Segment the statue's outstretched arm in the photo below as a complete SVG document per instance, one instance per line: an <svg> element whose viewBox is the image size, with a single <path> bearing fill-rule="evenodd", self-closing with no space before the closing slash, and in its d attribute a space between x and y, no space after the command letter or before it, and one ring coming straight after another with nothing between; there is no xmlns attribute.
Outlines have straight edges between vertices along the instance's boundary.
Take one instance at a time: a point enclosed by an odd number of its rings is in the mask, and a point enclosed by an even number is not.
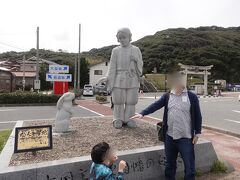
<svg viewBox="0 0 240 180"><path fill-rule="evenodd" d="M142 54L139 48L137 48L137 58L138 56L137 65L137 70L136 68L138 76L140 77L142 74L143 69L143 65Z"/></svg>

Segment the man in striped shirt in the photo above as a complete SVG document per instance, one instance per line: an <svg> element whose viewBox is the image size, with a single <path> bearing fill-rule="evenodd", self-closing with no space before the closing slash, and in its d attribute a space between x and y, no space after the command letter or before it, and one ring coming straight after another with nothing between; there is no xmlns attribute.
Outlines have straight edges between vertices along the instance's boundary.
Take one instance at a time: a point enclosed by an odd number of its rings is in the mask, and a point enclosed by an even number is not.
<svg viewBox="0 0 240 180"><path fill-rule="evenodd" d="M168 180L175 180L176 170L177 169L176 162L179 152L183 160L185 169L185 173L184 180L195 180L195 161L194 146L197 142L200 134L201 134L202 122L202 118L199 103L198 97L193 93L187 90L183 82L184 78L182 74L177 73L172 75L172 89L170 93L166 93L158 100L145 109L140 113L131 118L141 118L146 115L150 114L163 107L164 107L163 128L164 136L164 140L166 159L165 178Z"/></svg>

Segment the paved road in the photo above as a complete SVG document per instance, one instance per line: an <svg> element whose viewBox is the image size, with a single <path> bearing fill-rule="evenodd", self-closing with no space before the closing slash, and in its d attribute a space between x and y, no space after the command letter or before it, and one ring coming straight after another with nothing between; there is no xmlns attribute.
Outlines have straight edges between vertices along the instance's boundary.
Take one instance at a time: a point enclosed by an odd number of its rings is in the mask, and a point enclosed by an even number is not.
<svg viewBox="0 0 240 180"><path fill-rule="evenodd" d="M53 119L55 116L57 111L55 106L32 106L27 107L0 107L0 129L6 129L13 128L17 120L34 120L49 119ZM82 108L75 106L74 107L74 112L73 117L82 117L91 116L95 116L98 115L94 113Z"/></svg>
<svg viewBox="0 0 240 180"><path fill-rule="evenodd" d="M223 97L215 98L211 97L213 98L200 98L200 104L202 112L203 119L203 123L207 125L227 130L240 134L240 102L238 102L237 98L231 97ZM140 99L136 109L137 111L138 112L156 100L152 99L149 99L145 98L147 99ZM162 119L163 111L163 109L162 109L149 116Z"/></svg>
<svg viewBox="0 0 240 180"><path fill-rule="evenodd" d="M227 130L240 134L240 102L237 101L237 98L225 97L219 98L200 98L200 102L203 116L203 123L207 125ZM15 121L20 120L46 119L54 119L56 112L56 108L53 106L43 106L39 107L0 107L0 129L12 128L15 124ZM74 107L74 117L95 116L100 115L98 114L87 110L80 107ZM156 100L150 97L145 99L139 99L139 103L137 104L136 111L138 112ZM162 119L163 110L159 110L150 116L157 118Z"/></svg>

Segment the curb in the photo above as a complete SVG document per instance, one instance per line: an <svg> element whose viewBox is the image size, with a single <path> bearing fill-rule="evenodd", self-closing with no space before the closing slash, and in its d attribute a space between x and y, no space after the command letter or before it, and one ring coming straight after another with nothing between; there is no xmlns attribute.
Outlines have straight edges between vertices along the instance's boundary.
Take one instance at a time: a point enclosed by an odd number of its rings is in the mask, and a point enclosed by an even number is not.
<svg viewBox="0 0 240 180"><path fill-rule="evenodd" d="M220 128L216 128L211 126L208 126L204 124L201 126L206 129L215 131L221 133L225 134L239 138L240 138L240 134L236 133L226 130Z"/></svg>
<svg viewBox="0 0 240 180"><path fill-rule="evenodd" d="M0 104L0 107L16 107L21 106L19 107L24 106L54 106L57 104L55 103L36 103L32 104Z"/></svg>
<svg viewBox="0 0 240 180"><path fill-rule="evenodd" d="M203 124L202 127L202 128L210 130L221 133L225 134L238 138L240 138L240 134L236 133L226 130L219 128L217 128ZM137 119L143 122L145 122L151 124L155 127L157 127L157 126L156 124L152 124L152 123L146 120L142 119ZM150 118L152 118L151 116Z"/></svg>
<svg viewBox="0 0 240 180"><path fill-rule="evenodd" d="M12 131L0 155L0 160L1 164L0 165L0 169L6 168L8 167L11 160L12 155L14 151L15 135L15 128L18 127L22 127L23 123L23 121L17 121L17 122Z"/></svg>

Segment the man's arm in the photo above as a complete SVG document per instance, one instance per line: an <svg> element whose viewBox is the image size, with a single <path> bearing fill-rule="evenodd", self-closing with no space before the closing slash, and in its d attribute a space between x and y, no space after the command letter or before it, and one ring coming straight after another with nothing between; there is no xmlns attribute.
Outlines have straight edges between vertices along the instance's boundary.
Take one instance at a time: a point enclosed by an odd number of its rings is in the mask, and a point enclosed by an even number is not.
<svg viewBox="0 0 240 180"><path fill-rule="evenodd" d="M167 93L165 93L161 98L153 103L145 109L139 113L144 116L152 113L155 112L155 111L160 109L165 105L167 97L169 94Z"/></svg>

